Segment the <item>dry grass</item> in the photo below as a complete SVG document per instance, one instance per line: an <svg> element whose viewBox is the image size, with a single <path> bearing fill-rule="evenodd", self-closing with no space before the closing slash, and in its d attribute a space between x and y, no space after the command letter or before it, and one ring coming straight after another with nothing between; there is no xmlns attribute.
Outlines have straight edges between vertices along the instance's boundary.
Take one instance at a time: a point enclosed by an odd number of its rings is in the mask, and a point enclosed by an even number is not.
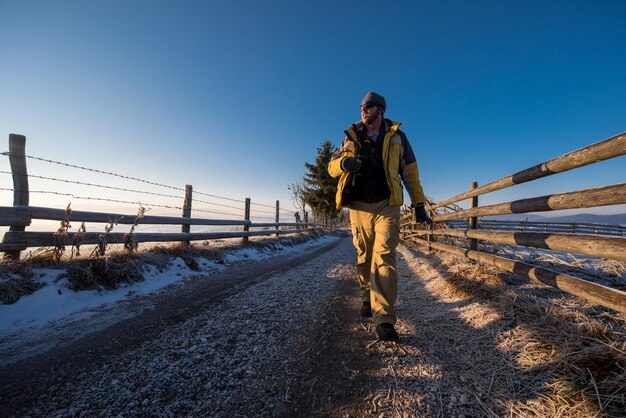
<svg viewBox="0 0 626 418"><path fill-rule="evenodd" d="M17 276L6 271L3 268L0 272L0 302L4 304L12 304L18 301L20 297L30 294L44 286L44 283L39 283L34 281L31 274L24 276Z"/></svg>
<svg viewBox="0 0 626 418"><path fill-rule="evenodd" d="M161 271L165 270L172 258L180 257L191 271L200 271L199 258L210 259L223 265L225 253L244 248L253 248L263 251L273 251L281 247L296 245L320 236L319 233L306 233L292 237L252 237L247 243L239 239L231 239L208 241L188 245L177 243L156 245L137 252L137 246L133 244L129 250L129 243L122 245L101 244L106 242L105 238L100 245L95 246L90 256L80 258L72 254L65 254L56 247L44 247L30 253L27 258L0 265L0 301L6 304L16 302L20 297L31 293L46 285L32 280L32 268L62 268L67 271L56 280L67 278L70 289L77 291L97 289L116 289L122 284L143 281L143 269L145 265L154 265ZM106 255L98 255L106 251Z"/></svg>
<svg viewBox="0 0 626 418"><path fill-rule="evenodd" d="M130 283L144 281L142 267L144 263L138 259L127 255L114 255L109 257L102 257L94 259L76 262L68 266L66 275L70 289L76 291L98 289L102 288L111 289L117 288L123 283Z"/></svg>
<svg viewBox="0 0 626 418"><path fill-rule="evenodd" d="M427 255L430 263L446 272L443 284L438 284L437 297L475 300L483 306L475 314L463 312L465 321L478 323L478 328L488 327L494 338L498 352L490 354L489 349L474 349L473 356L466 356L453 361L468 361L460 369L475 370L472 377L479 391L490 396L495 407L512 417L545 416L581 417L598 416L617 417L626 415L626 316L593 306L581 300L552 289L499 272L493 267L482 266L465 259L447 254ZM482 344L471 335L454 335L451 329L450 340L463 341L468 348L474 344ZM481 323L479 316L490 318Z"/></svg>
<svg viewBox="0 0 626 418"><path fill-rule="evenodd" d="M0 301L4 304L11 304L16 302L21 297L30 294L44 286L44 284L38 283L33 280L32 263L26 262L20 262L10 261L0 266Z"/></svg>

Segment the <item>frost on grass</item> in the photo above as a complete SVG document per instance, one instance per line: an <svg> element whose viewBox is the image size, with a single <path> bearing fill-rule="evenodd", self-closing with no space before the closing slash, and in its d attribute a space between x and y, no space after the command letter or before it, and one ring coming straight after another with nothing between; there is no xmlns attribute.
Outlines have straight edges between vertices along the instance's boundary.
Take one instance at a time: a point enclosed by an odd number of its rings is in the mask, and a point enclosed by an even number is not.
<svg viewBox="0 0 626 418"><path fill-rule="evenodd" d="M626 316L592 304L548 286L502 272L494 267L481 265L466 259L443 253L427 253L415 248L425 261L415 263L413 269L424 284L425 294L411 296L420 303L411 306L433 320L422 330L433 343L432 350L444 357L449 371L462 375L474 388L474 392L485 413L492 416L580 416L623 416L626 396ZM442 301L452 307L436 312ZM570 257L565 264L574 264ZM459 321L466 325L460 328Z"/></svg>
<svg viewBox="0 0 626 418"><path fill-rule="evenodd" d="M248 243L242 243L240 239L220 240L189 245L179 244L157 245L145 248L145 251L138 251L138 246L133 240L131 231L128 242L121 246L116 247L106 243L106 234L103 234L101 242L95 246L90 256L81 258L73 250L71 255L63 257L65 252L61 245L38 249L22 260L5 264L0 266L0 301L5 304L14 303L23 296L28 295L46 285L46 281L33 278L32 268L46 268L57 269L62 272L58 279L66 278L69 290L75 291L116 289L143 281L145 268L155 267L162 272L166 270L177 260L182 260L188 269L194 272L201 272L218 265L245 259L251 260L270 256L306 243L319 241L323 236L319 234L303 234L296 237L251 239ZM66 232L67 226L62 224L59 230L60 238ZM113 228L114 220L107 227L107 233ZM138 218L144 214L140 211Z"/></svg>

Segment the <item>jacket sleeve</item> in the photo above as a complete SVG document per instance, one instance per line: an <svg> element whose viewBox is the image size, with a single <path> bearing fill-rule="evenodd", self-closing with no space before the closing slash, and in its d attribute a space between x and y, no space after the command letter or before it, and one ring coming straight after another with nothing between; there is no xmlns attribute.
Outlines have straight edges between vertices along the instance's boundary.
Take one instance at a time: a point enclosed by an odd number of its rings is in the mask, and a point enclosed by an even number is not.
<svg viewBox="0 0 626 418"><path fill-rule="evenodd" d="M403 149L400 165L400 173L399 173L411 199L412 206L425 203L426 199L419 177L419 171L415 155L409 142L405 134L400 131Z"/></svg>
<svg viewBox="0 0 626 418"><path fill-rule="evenodd" d="M328 165L328 172L331 177L335 178L346 172L342 167L341 164L344 158L355 154L355 150L354 143L346 137L343 141L342 147L334 152Z"/></svg>

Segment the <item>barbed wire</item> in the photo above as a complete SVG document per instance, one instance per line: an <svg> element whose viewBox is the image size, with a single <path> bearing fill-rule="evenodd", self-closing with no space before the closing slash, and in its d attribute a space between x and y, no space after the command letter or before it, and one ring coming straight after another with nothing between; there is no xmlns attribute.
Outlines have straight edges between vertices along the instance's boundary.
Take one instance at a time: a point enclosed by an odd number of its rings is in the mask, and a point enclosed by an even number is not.
<svg viewBox="0 0 626 418"><path fill-rule="evenodd" d="M143 191L140 190L124 188L99 184L62 179L58 178L28 174L27 177L30 177L60 182L96 187L112 190L131 192L163 197L167 197L181 199L182 196L171 195L159 193ZM242 207L238 207L197 199L193 199L193 203L202 203L210 205L242 210ZM12 172L0 170L0 174L13 174ZM224 212L206 211L210 213L225 214Z"/></svg>
<svg viewBox="0 0 626 418"><path fill-rule="evenodd" d="M194 191L193 193L215 198L225 200L232 201L240 203L244 200L242 199L235 199L219 196L207 193L200 192Z"/></svg>
<svg viewBox="0 0 626 418"><path fill-rule="evenodd" d="M271 220L273 222L275 222L275 218L267 217L258 216L254 217L254 219Z"/></svg>
<svg viewBox="0 0 626 418"><path fill-rule="evenodd" d="M194 203L203 203L207 204L212 205L229 208L234 209L243 210L243 207L238 207L227 205L211 202L197 199L193 198L195 199L192 199Z"/></svg>
<svg viewBox="0 0 626 418"><path fill-rule="evenodd" d="M130 189L118 187L92 183L76 181L64 179L29 174L27 175L22 175L25 177L30 177L60 182L66 182L64 183L83 185L102 188L121 191L131 192L164 197L168 197L180 199L184 197L180 196L172 195L144 191L134 189ZM0 170L0 174L14 174L8 171Z"/></svg>
<svg viewBox="0 0 626 418"><path fill-rule="evenodd" d="M258 203L252 202L251 200L251 207L252 205L265 207L270 208L275 208L275 206Z"/></svg>
<svg viewBox="0 0 626 418"><path fill-rule="evenodd" d="M30 155L25 155L26 158L59 165L83 170L113 176L126 179L140 182L157 186L175 190L183 191L186 189L178 187L171 186L146 180L105 171L81 166L47 159ZM3 153L3 155L9 155L12 153L8 152L7 153Z"/></svg>
<svg viewBox="0 0 626 418"><path fill-rule="evenodd" d="M184 192L186 188L177 187L134 177L119 174L111 172L53 160L30 155L26 155L23 157L35 160L58 165L87 171L139 182L151 185ZM117 187L104 185L43 176L39 176L30 174L28 176L42 179L103 188L122 191L132 192L164 197L181 198L177 196ZM193 194L240 203L242 203L244 199L235 199L194 190ZM200 202L212 205L236 209L242 208L196 199L192 199L196 202ZM251 202L251 206L255 205L275 209L275 206L259 203ZM110 199L85 198L91 200L115 201ZM11 151L5 151L0 154L6 156L11 156ZM279 211L291 214L292 211L280 208ZM7 174L14 174L6 171L0 171L0 173ZM154 207L169 207L162 205L151 205ZM70 194L65 194L68 196L74 196ZM119 201L123 203L128 201ZM55 194L60 193L48 192Z"/></svg>
<svg viewBox="0 0 626 418"><path fill-rule="evenodd" d="M182 210L182 207L147 203L143 203L139 201L130 201L114 199L102 198L79 196L69 193L64 193L49 191L30 190L29 192L32 193L51 194L55 195L72 197L76 199L89 200L103 201L117 203L123 203L136 205L140 205L146 207L153 207ZM194 212L208 213L231 216L241 217L241 214L234 214L230 213L207 210L197 209L193 209ZM15 191L14 189L0 188L0 190L7 191Z"/></svg>
<svg viewBox="0 0 626 418"><path fill-rule="evenodd" d="M274 209L277 207L274 205L269 205L260 203L256 203L252 201L250 202L251 206L258 206L270 208ZM282 208L279 207L279 211L290 213L292 212L292 211Z"/></svg>
<svg viewBox="0 0 626 418"><path fill-rule="evenodd" d="M251 206L255 206L253 205L264 207L275 209L276 207L274 206L257 203L251 202ZM279 207L279 212L280 212L292 215L294 212L294 211L282 208ZM256 210L254 211L266 213L271 213L269 212L259 210Z"/></svg>
<svg viewBox="0 0 626 418"><path fill-rule="evenodd" d="M265 211L261 210L251 209L250 212L253 213L261 213L275 215L275 213L273 212Z"/></svg>
<svg viewBox="0 0 626 418"><path fill-rule="evenodd" d="M25 155L25 158L31 159L63 166L112 176L135 181L179 191L185 191L184 188L167 185L138 178L130 176L123 175L102 170L94 169L77 165L57 161L29 155ZM207 193L193 191L194 193L203 195L214 198L238 202L241 202L241 199L234 199L230 198ZM0 153L5 156L10 156L11 152L8 151Z"/></svg>
<svg viewBox="0 0 626 418"><path fill-rule="evenodd" d="M214 211L208 210L196 209L192 209L192 212L209 213L222 215L233 216L241 218L243 216L240 214L235 214L223 212Z"/></svg>
<svg viewBox="0 0 626 418"><path fill-rule="evenodd" d="M262 213L271 214L275 214L275 211L273 212L256 209L251 209L251 212ZM283 212L283 214L287 214L291 216L294 214L294 211L286 210L287 209L283 209L278 211Z"/></svg>
<svg viewBox="0 0 626 418"><path fill-rule="evenodd" d="M73 194L69 193L65 193L50 191L32 190L27 191L30 193L51 194L55 195L71 197L75 199L87 200L102 201L117 203L121 203L151 207L165 208L170 209L177 209L182 210L182 207L165 205L154 204L148 203L143 203L139 201L129 201L114 199L93 197L77 196ZM25 192L21 190L17 190L6 188L0 188L0 190L18 192Z"/></svg>
<svg viewBox="0 0 626 418"><path fill-rule="evenodd" d="M286 213L293 213L293 211L280 207L279 210L279 212Z"/></svg>
<svg viewBox="0 0 626 418"><path fill-rule="evenodd" d="M148 203L137 201L129 201L116 199L102 198L79 196L69 193L65 193L50 191L30 190L29 193L51 194L55 195L71 197L75 199L88 200L103 201L117 203L122 203L136 205L140 205L145 207L164 208L170 209L183 210L182 207ZM235 214L231 213L198 209L193 209L193 212L207 213L230 216L237 217L241 217L241 214ZM259 216L255 216L256 219L263 219L275 221L276 218ZM6 188L0 188L3 191L10 191L14 192L17 190ZM287 220L283 217L278 220ZM18 192L22 192L19 189Z"/></svg>

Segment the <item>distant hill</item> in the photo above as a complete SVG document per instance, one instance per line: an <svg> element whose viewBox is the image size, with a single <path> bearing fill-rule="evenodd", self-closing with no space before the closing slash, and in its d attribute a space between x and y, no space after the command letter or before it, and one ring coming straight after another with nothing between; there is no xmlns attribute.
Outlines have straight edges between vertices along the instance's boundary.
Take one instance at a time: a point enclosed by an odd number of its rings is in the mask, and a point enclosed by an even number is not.
<svg viewBox="0 0 626 418"><path fill-rule="evenodd" d="M573 222L590 223L595 223L615 225L626 225L626 214L603 215L591 214L580 214L555 217L549 217L532 214L511 214L513 215L492 216L481 218L486 219L521 221L541 222L545 221L552 222L558 222L569 223Z"/></svg>

